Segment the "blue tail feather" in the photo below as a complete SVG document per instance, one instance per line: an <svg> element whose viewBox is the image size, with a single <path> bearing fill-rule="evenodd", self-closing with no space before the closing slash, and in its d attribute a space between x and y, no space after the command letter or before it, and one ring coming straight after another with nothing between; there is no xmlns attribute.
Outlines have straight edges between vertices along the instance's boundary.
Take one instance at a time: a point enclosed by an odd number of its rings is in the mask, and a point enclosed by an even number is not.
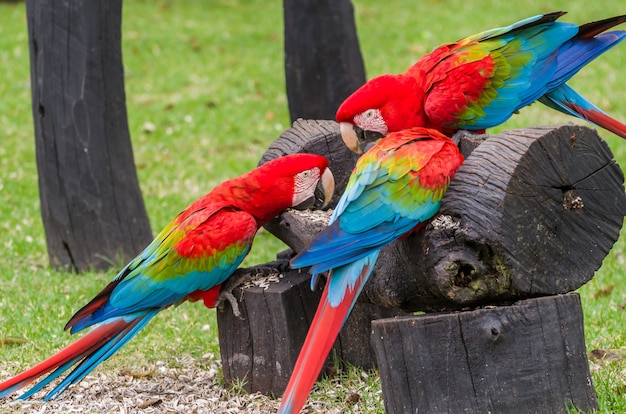
<svg viewBox="0 0 626 414"><path fill-rule="evenodd" d="M61 366L51 373L45 378L39 382L30 389L19 396L18 399L24 400L30 397L42 389L50 383L56 379L79 360L79 357L72 360ZM49 400L50 393L45 397L44 401Z"/></svg>
<svg viewBox="0 0 626 414"><path fill-rule="evenodd" d="M27 399L64 374L70 368L75 367L68 375L45 396L44 401L49 401L64 391L67 387L80 381L99 365L115 353L139 332L160 310L159 307L144 311L111 320L98 325L84 336L44 361L28 370L0 384L0 397L6 396L50 372L35 385L18 397L18 399Z"/></svg>
<svg viewBox="0 0 626 414"><path fill-rule="evenodd" d="M105 343L102 347L85 359L69 374L64 378L64 380L45 396L44 401L48 401L52 399L57 395L64 391L68 386L79 382L100 364L106 360L121 348L131 339L157 314L159 310L153 310L138 318L138 322L134 325L130 325L128 329L121 332L113 338Z"/></svg>
<svg viewBox="0 0 626 414"><path fill-rule="evenodd" d="M344 299L347 292L354 290L356 285L357 291L355 295L355 299L347 312L346 317L347 318L356 302L356 300L365 284L371 274L375 264L379 255L380 249L375 249L366 256L359 259L349 264L334 269L332 277L326 282L330 284L328 292L328 302L333 307L337 307Z"/></svg>
<svg viewBox="0 0 626 414"><path fill-rule="evenodd" d="M591 38L575 38L566 43L559 48L557 56L557 68L547 85L547 89L551 90L566 82L591 61L622 41L626 36L626 31L615 31L611 32L603 33Z"/></svg>
<svg viewBox="0 0 626 414"><path fill-rule="evenodd" d="M593 110L603 114L604 112L582 96L572 88L566 84L562 84L540 98L539 101L550 108L557 110L565 114L573 116L587 121L587 119L567 105L568 103L572 103L586 110Z"/></svg>

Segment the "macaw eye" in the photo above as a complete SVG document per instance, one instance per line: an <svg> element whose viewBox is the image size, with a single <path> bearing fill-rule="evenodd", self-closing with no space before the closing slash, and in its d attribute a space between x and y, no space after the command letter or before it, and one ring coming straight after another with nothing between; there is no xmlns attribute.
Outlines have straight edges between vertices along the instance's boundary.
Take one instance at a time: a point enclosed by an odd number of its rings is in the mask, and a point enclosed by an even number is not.
<svg viewBox="0 0 626 414"><path fill-rule="evenodd" d="M320 169L316 167L309 170L303 171L297 174L294 181L294 193L292 203L294 207L312 196L313 196L320 174Z"/></svg>
<svg viewBox="0 0 626 414"><path fill-rule="evenodd" d="M383 117L380 109L368 109L354 117L354 124L364 130L375 131L379 133L383 136L387 134L388 130L385 120Z"/></svg>
<svg viewBox="0 0 626 414"><path fill-rule="evenodd" d="M377 115L377 111L374 109L370 109L366 111L365 110L364 114L363 114L366 119L370 119Z"/></svg>
<svg viewBox="0 0 626 414"><path fill-rule="evenodd" d="M304 188L310 185L315 181L314 179L319 177L319 168L314 168L309 170L303 171L296 175L296 188Z"/></svg>

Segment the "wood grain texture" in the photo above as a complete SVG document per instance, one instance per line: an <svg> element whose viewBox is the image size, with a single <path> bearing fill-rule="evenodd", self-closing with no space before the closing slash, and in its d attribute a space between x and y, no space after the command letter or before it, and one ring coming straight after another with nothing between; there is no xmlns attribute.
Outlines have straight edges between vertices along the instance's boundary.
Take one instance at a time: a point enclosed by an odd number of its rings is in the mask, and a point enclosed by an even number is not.
<svg viewBox="0 0 626 414"><path fill-rule="evenodd" d="M88 269L103 269L131 259L153 239L136 174L127 122L121 49L121 0L80 2L35 1L27 0L27 12L31 68L32 103L42 216L50 261L54 267L80 271Z"/></svg>
<svg viewBox="0 0 626 414"><path fill-rule="evenodd" d="M467 312L445 313L372 321L372 343L378 362L386 411L396 413L565 413L572 405L583 411L595 409L597 402L589 371L584 340L582 308L578 294L568 294L520 301L510 306L481 309Z"/></svg>

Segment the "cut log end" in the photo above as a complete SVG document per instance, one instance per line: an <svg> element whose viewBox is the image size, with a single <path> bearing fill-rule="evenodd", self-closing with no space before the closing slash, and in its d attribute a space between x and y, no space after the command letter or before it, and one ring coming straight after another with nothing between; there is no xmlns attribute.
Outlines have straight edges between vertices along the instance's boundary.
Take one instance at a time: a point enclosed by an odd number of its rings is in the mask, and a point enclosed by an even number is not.
<svg viewBox="0 0 626 414"><path fill-rule="evenodd" d="M498 290L517 297L563 293L574 290L591 279L619 236L626 210L622 171L605 142L590 128L574 126L563 126L556 128L539 128L511 131L491 138L476 149L461 168L460 173L453 181L440 212L459 219L459 226L453 234L458 248L473 252L483 266L477 267L470 263L456 262L456 267L462 270L463 266L474 276L468 279L469 284L476 283L477 291L481 291L481 281L487 283L497 274L496 284L485 291L498 294Z"/></svg>

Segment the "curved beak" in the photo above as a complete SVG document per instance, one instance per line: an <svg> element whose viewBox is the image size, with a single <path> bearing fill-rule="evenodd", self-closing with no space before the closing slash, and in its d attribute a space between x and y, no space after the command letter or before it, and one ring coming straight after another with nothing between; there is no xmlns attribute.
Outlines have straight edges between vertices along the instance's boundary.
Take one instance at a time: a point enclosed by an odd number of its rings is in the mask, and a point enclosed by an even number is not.
<svg viewBox="0 0 626 414"><path fill-rule="evenodd" d="M347 148L353 152L357 154L362 154L363 152L360 146L360 141L357 135L356 128L355 126L347 122L340 122L340 131L342 139Z"/></svg>
<svg viewBox="0 0 626 414"><path fill-rule="evenodd" d="M347 148L348 148L353 152L357 154L361 154L365 151L369 144L383 137L383 135L375 131L364 130L348 122L340 122L340 131L342 139Z"/></svg>
<svg viewBox="0 0 626 414"><path fill-rule="evenodd" d="M334 194L335 186L335 182L334 177L330 169L326 168L320 180L319 181L318 186L321 186L321 190L324 196L324 200L321 208L326 207L330 202Z"/></svg>

